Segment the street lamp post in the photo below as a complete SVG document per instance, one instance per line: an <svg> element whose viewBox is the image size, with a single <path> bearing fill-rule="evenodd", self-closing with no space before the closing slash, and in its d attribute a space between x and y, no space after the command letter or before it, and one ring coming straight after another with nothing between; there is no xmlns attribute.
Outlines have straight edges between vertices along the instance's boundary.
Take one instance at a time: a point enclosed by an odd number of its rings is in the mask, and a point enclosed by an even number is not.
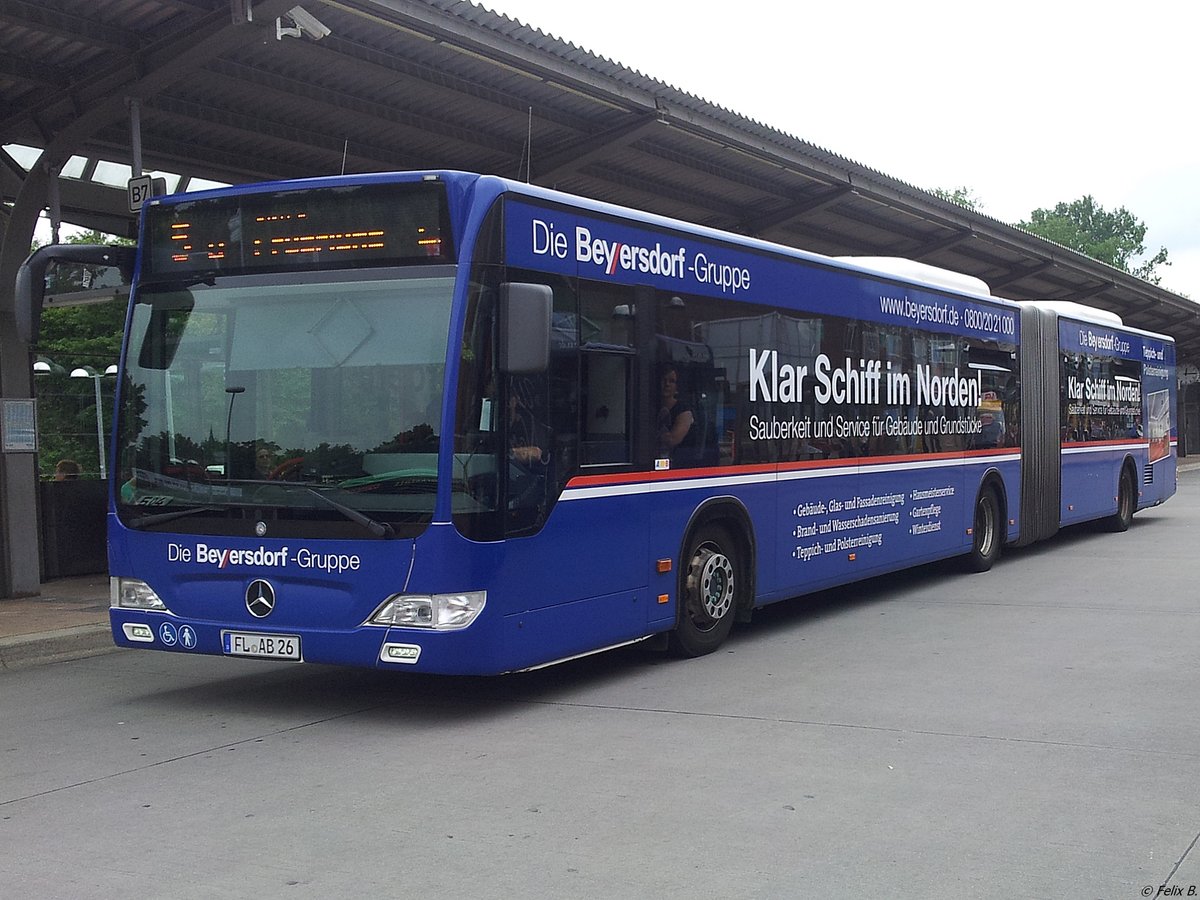
<svg viewBox="0 0 1200 900"><path fill-rule="evenodd" d="M101 388L100 383L102 378L117 374L118 366L114 364L108 366L102 373L89 366L76 367L68 373L71 378L92 378L94 387L97 445L100 477L102 481L107 478L105 439ZM38 357L32 368L35 375L61 374L65 372L65 368L45 357Z"/></svg>
<svg viewBox="0 0 1200 900"><path fill-rule="evenodd" d="M115 375L117 371L117 365L109 365L102 374L88 367L77 367L70 372L70 378L92 378L94 387L95 397L96 430L100 477L102 481L107 479L105 442L100 381L104 376Z"/></svg>

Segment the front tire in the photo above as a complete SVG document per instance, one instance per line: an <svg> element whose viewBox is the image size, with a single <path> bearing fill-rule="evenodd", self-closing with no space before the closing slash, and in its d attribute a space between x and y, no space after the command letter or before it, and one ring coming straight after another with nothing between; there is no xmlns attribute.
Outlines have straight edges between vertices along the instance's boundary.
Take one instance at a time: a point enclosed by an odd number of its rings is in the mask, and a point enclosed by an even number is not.
<svg viewBox="0 0 1200 900"><path fill-rule="evenodd" d="M726 529L709 523L694 532L688 543L682 562L677 626L671 637L671 647L679 656L693 657L708 654L717 649L729 635L736 615L742 576L736 545Z"/></svg>
<svg viewBox="0 0 1200 900"><path fill-rule="evenodd" d="M975 505L973 529L973 546L966 559L968 568L974 572L984 572L990 569L1000 554L1002 538L1000 503L995 490L989 486L985 486L980 492Z"/></svg>

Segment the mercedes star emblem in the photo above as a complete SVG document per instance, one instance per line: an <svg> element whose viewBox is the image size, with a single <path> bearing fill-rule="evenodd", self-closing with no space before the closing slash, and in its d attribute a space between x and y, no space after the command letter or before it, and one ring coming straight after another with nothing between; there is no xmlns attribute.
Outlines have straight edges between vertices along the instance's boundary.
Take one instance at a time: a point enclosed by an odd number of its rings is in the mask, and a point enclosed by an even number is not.
<svg viewBox="0 0 1200 900"><path fill-rule="evenodd" d="M274 588L266 581L260 579L254 581L248 586L245 597L246 606L251 615L261 619L267 616L274 610L276 600Z"/></svg>

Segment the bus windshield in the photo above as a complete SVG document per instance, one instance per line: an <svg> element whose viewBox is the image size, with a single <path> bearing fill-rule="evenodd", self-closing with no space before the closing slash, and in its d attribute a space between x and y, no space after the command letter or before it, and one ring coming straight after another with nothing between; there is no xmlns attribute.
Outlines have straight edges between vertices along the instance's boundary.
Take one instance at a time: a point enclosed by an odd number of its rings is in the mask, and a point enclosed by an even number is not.
<svg viewBox="0 0 1200 900"><path fill-rule="evenodd" d="M172 520L174 530L243 530L214 520L280 521L271 534L285 534L301 523L314 535L313 522L363 522L423 526L432 516L437 476L437 451L454 272L450 265L418 268L204 278L198 281L142 285L131 316L118 438L122 464L118 502L123 521L135 528Z"/></svg>

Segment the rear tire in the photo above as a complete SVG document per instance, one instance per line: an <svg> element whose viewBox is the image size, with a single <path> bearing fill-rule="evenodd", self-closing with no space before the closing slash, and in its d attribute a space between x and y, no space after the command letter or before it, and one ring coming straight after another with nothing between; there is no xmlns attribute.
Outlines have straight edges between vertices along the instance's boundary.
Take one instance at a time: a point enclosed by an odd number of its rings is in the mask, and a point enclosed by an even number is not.
<svg viewBox="0 0 1200 900"><path fill-rule="evenodd" d="M1108 521L1109 529L1114 532L1124 532L1128 530L1132 522L1136 505L1136 487L1134 478L1128 466L1124 466L1122 470L1119 481L1117 504L1117 511Z"/></svg>
<svg viewBox="0 0 1200 900"><path fill-rule="evenodd" d="M990 569L1000 554L1002 543L1002 533L1000 509L1000 503L994 488L985 485L976 500L972 533L973 537L973 546L966 558L967 567L974 572L984 572Z"/></svg>
<svg viewBox="0 0 1200 900"><path fill-rule="evenodd" d="M736 615L742 576L736 544L725 529L715 524L708 524L697 529L689 540L682 560L677 625L671 636L671 648L677 655L695 657L711 653L723 643L730 633Z"/></svg>

